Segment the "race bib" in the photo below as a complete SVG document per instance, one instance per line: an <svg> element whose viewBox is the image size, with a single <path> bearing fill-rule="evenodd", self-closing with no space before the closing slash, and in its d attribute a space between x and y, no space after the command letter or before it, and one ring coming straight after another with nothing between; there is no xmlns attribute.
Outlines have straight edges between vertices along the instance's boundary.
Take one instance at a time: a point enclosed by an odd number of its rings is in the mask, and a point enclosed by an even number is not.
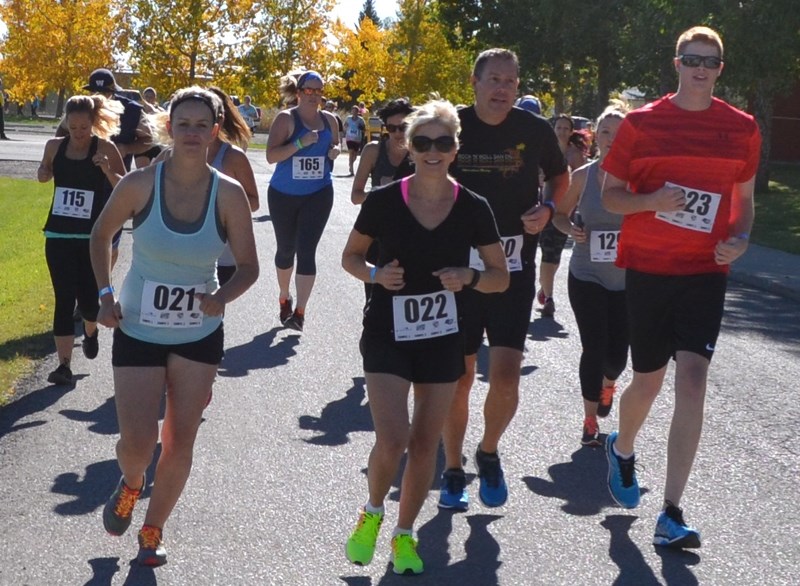
<svg viewBox="0 0 800 586"><path fill-rule="evenodd" d="M665 185L669 187L678 187L683 191L686 198L686 203L683 210L674 212L657 212L654 216L658 219L679 227L701 232L711 233L721 199L721 194L708 193L703 191L682 186L667 181Z"/></svg>
<svg viewBox="0 0 800 586"><path fill-rule="evenodd" d="M437 292L423 295L397 296L393 297L393 307L394 337L396 341L404 341L433 338L459 332L455 296L452 291L443 290Z"/></svg>
<svg viewBox="0 0 800 586"><path fill-rule="evenodd" d="M507 267L509 272L522 271L522 265L521 252L523 244L523 235L516 235L518 236L501 237L501 241L506 259ZM484 270L485 266L479 254L477 248L470 248L470 268L480 271Z"/></svg>
<svg viewBox="0 0 800 586"><path fill-rule="evenodd" d="M197 293L206 293L206 284L190 285L186 286L161 283L146 280L143 286L140 311L140 323L146 325L154 327L179 328L200 327L203 322L203 314L199 308L200 301L193 296Z"/></svg>
<svg viewBox="0 0 800 586"><path fill-rule="evenodd" d="M617 247L620 231L592 231L590 234L590 258L591 262L615 262L617 255Z"/></svg>
<svg viewBox="0 0 800 586"><path fill-rule="evenodd" d="M55 186L53 206L53 215L83 219L89 219L91 216L94 195L93 191L84 190Z"/></svg>
<svg viewBox="0 0 800 586"><path fill-rule="evenodd" d="M292 160L293 167L292 170L292 178L296 180L306 180L319 179L323 178L325 158L321 156L294 156Z"/></svg>

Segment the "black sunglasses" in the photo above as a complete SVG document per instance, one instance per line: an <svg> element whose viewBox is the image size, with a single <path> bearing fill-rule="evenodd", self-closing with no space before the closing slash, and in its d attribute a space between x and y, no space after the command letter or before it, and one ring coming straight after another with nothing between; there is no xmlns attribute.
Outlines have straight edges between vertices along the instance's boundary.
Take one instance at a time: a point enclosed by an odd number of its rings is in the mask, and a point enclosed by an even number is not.
<svg viewBox="0 0 800 586"><path fill-rule="evenodd" d="M390 124L386 123L385 127L389 133L398 132L405 132L408 126L407 123L402 123L398 125Z"/></svg>
<svg viewBox="0 0 800 586"><path fill-rule="evenodd" d="M414 150L418 152L426 152L430 151L432 146L437 151L441 153L447 153L453 150L456 142L454 137L445 135L433 139L426 136L418 135L411 138L411 144Z"/></svg>
<svg viewBox="0 0 800 586"><path fill-rule="evenodd" d="M698 67L702 64L706 69L719 69L723 61L720 57L712 56L705 56L689 54L683 54L678 56L682 65L693 68Z"/></svg>

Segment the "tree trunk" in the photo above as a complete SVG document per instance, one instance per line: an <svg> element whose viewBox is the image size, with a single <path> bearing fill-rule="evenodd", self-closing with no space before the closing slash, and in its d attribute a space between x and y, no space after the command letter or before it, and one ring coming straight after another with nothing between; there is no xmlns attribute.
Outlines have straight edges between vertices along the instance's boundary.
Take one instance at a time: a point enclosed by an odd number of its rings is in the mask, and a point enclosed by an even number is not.
<svg viewBox="0 0 800 586"><path fill-rule="evenodd" d="M65 101L66 89L63 87L59 89L55 115L56 119L60 119L62 117Z"/></svg>
<svg viewBox="0 0 800 586"><path fill-rule="evenodd" d="M755 192L764 192L768 191L770 163L772 119L774 104L770 93L763 83L759 85L753 100L754 117L760 128L762 140L761 151L761 157L756 177Z"/></svg>

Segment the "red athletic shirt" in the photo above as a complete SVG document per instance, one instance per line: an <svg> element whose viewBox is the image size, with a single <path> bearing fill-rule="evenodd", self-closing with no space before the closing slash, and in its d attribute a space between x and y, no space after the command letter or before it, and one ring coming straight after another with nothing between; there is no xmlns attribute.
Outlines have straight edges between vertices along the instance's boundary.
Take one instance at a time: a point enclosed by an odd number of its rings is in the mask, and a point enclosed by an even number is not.
<svg viewBox="0 0 800 586"><path fill-rule="evenodd" d="M653 210L624 216L618 248L617 266L653 274L680 275L729 271L728 265L717 265L714 260L714 249L718 242L733 236L731 226L734 221L731 206L733 186L751 179L758 168L761 139L758 127L753 117L716 98L708 109L701 111L688 111L675 106L666 96L627 115L601 168L628 184L628 189L634 193L650 194L669 182L683 187L687 197L686 209L661 220Z"/></svg>

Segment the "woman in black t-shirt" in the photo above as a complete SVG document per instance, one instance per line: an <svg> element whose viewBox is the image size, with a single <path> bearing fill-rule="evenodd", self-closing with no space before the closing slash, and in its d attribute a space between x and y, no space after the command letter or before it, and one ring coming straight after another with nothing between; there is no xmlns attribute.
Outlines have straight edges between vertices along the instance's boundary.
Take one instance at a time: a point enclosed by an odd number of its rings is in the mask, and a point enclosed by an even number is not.
<svg viewBox="0 0 800 586"><path fill-rule="evenodd" d="M448 168L456 157L459 120L455 108L446 101L428 102L408 118L407 138L416 173L375 191L365 200L343 253L342 266L359 280L375 284L364 314L361 348L371 411L377 439L369 458L368 474L369 496L345 550L350 561L364 565L371 561L383 515L383 504L404 452L409 452L401 487L399 518L392 537L392 558L395 573L422 573L424 565L417 554L412 528L433 479L438 442L458 379L464 371L464 355L459 312L459 292L468 287L488 294L506 289L509 277L494 218L485 199L464 188L448 175ZM483 272L468 267L471 247L477 247L485 265ZM372 267L366 261L367 249L375 239L379 242L378 262ZM414 410L410 422L407 398L414 382Z"/></svg>

